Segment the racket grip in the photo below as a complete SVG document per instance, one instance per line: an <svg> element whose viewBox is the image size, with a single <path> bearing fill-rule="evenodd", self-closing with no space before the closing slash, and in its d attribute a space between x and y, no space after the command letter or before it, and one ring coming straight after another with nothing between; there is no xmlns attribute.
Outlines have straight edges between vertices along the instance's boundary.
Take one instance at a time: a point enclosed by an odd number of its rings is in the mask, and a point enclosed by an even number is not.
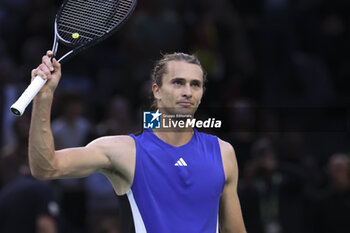
<svg viewBox="0 0 350 233"><path fill-rule="evenodd" d="M26 108L34 98L36 95L44 85L45 84L47 80L42 79L40 76L36 76L29 86L26 89L18 99L11 107L11 111L14 115L21 116L24 112Z"/></svg>

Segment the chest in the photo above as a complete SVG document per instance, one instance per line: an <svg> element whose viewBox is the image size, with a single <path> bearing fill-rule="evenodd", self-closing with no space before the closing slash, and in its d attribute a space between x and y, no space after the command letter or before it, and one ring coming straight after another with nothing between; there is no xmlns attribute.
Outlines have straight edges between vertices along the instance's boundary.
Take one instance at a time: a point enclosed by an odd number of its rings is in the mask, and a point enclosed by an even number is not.
<svg viewBox="0 0 350 233"><path fill-rule="evenodd" d="M225 181L220 151L213 150L209 150L198 147L192 147L185 150L178 150L173 148L167 149L147 149L136 155L141 157L139 161L142 173L141 175L150 190L155 194L165 197L170 193L180 196L198 196L205 193L208 198L220 195L222 191Z"/></svg>

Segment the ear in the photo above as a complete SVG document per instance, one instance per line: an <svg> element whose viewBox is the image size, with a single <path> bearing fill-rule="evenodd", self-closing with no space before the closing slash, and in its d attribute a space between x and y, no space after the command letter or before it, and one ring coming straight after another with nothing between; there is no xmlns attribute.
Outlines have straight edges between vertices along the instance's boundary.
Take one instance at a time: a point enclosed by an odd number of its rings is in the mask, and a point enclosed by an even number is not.
<svg viewBox="0 0 350 233"><path fill-rule="evenodd" d="M155 83L153 83L152 86L152 91L155 99L157 100L161 99L160 96L160 87Z"/></svg>

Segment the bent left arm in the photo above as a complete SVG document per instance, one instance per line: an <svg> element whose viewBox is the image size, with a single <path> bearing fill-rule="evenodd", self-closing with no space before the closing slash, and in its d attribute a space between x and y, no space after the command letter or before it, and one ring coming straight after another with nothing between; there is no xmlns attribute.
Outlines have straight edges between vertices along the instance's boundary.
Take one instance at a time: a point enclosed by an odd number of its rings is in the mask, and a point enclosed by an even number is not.
<svg viewBox="0 0 350 233"><path fill-rule="evenodd" d="M236 157L233 147L228 143L219 139L219 141L222 157L225 174L226 180L225 186L221 196L220 205L219 219L220 225L220 229L221 233L246 233L246 231L243 220L239 199L237 194L238 172L238 168L237 164Z"/></svg>

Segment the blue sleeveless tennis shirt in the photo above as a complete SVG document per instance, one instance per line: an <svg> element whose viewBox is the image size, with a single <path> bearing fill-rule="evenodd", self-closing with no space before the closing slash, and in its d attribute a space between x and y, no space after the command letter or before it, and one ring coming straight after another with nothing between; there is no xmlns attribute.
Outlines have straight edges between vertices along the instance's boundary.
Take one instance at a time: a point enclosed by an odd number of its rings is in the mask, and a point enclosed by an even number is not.
<svg viewBox="0 0 350 233"><path fill-rule="evenodd" d="M136 143L136 163L133 184L127 194L130 204L134 221L136 233L214 233L218 232L218 217L220 197L224 187L225 181L225 177L219 145L218 138L212 135L201 133L194 129L194 133L190 141L185 145L178 147L171 146L160 139L154 134L152 130L145 130L142 134L137 136L131 135L134 139Z"/></svg>

